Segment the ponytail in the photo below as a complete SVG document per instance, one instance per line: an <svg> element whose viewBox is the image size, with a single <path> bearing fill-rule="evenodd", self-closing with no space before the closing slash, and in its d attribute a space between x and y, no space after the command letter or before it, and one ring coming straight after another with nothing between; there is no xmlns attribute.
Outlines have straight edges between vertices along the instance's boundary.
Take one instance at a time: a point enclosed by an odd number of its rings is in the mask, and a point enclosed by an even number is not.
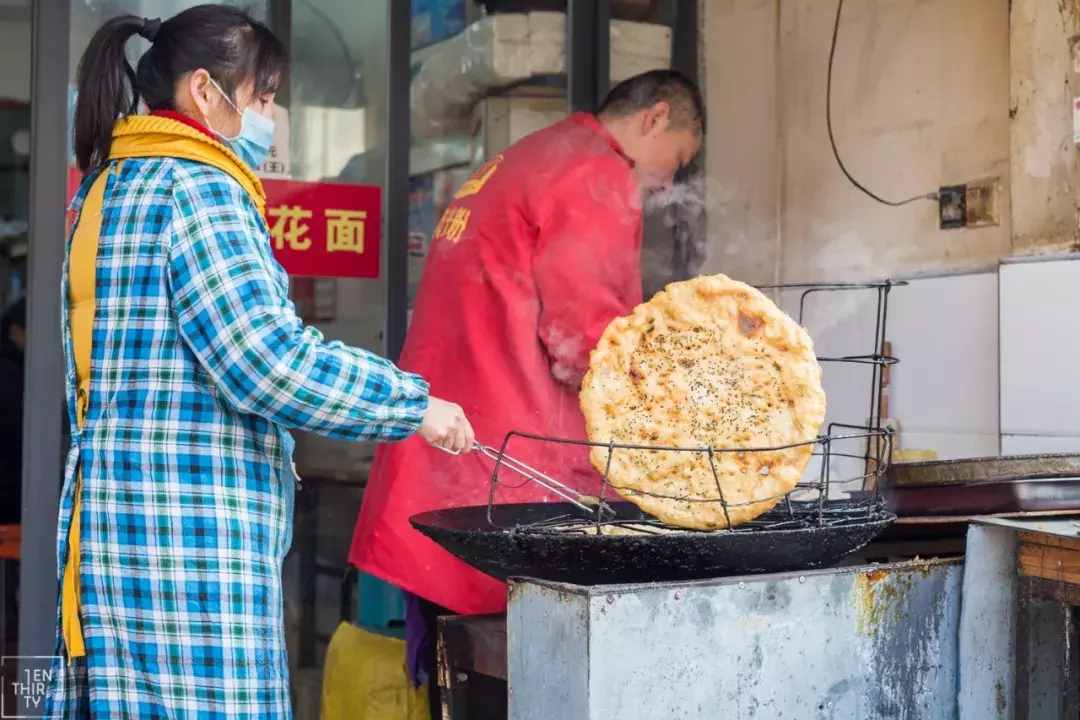
<svg viewBox="0 0 1080 720"><path fill-rule="evenodd" d="M105 162L109 155L114 125L121 116L135 113L141 96L151 110L175 109L174 95L177 82L187 73L201 68L206 70L231 97L245 80L253 80L256 95L276 90L287 65L287 50L268 28L240 9L220 4L208 4L192 7L165 21L144 19L133 15L119 16L107 22L95 33L79 63L77 97L74 127L76 157L79 169L85 172ZM126 42L136 33L153 43L139 60L137 72L128 62L125 53Z"/></svg>
<svg viewBox="0 0 1080 720"><path fill-rule="evenodd" d="M95 33L81 59L78 68L77 98L74 121L74 141L77 163L80 170L85 172L101 164L108 157L114 125L120 116L134 112L139 100L135 85L135 73L125 55L125 44L130 37L141 32L147 21L130 14L110 19Z"/></svg>

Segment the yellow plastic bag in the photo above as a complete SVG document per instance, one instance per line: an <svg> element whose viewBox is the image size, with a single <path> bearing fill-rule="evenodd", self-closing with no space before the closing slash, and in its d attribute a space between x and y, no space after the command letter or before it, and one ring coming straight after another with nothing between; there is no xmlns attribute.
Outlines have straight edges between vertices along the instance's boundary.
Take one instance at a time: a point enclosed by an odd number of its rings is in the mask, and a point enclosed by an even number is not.
<svg viewBox="0 0 1080 720"><path fill-rule="evenodd" d="M342 622L334 633L327 651L324 672L321 711L321 720L431 720L426 688L413 689L405 669L405 644L402 640L367 631L347 622Z"/></svg>

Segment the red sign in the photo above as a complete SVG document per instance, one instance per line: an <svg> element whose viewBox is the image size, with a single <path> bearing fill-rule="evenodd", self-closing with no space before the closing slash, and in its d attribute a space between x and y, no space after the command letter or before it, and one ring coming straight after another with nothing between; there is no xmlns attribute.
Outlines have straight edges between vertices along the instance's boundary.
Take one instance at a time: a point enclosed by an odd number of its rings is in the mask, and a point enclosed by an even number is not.
<svg viewBox="0 0 1080 720"><path fill-rule="evenodd" d="M290 275L320 277L378 277L380 268L381 190L378 186L302 182L268 179L263 181L267 196L266 216L276 257Z"/></svg>
<svg viewBox="0 0 1080 720"><path fill-rule="evenodd" d="M380 270L381 188L377 186L334 183L320 183L265 179L263 183L266 193L266 219L275 256L288 273L295 276L377 278ZM77 189L81 176L77 169L69 167L68 190L69 201Z"/></svg>

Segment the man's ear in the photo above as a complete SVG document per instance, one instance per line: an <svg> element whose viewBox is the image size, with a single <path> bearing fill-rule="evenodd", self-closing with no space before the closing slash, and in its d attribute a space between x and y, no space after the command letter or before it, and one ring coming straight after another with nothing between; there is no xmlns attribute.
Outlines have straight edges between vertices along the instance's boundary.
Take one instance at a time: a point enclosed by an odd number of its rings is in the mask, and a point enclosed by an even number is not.
<svg viewBox="0 0 1080 720"><path fill-rule="evenodd" d="M643 115L643 123L642 130L644 135L655 135L667 130L670 124L670 104L666 101L659 101L646 109Z"/></svg>

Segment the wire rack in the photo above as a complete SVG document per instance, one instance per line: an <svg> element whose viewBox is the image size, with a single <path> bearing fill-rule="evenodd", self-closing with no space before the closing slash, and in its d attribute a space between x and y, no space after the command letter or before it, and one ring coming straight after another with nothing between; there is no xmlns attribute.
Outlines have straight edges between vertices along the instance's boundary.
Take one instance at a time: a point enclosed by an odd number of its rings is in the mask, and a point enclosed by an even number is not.
<svg viewBox="0 0 1080 720"><path fill-rule="evenodd" d="M531 523L519 522L502 528L512 532L606 534L667 534L673 532L719 532L742 533L830 528L879 521L887 512L878 489L892 459L893 430L882 426L880 415L883 369L899 361L884 351L890 290L906 283L887 280L873 283L788 284L759 287L763 291L799 293L798 322L804 325L807 300L815 294L868 292L875 294L875 327L872 348L863 354L818 357L818 362L870 368L868 421L857 423L830 422L825 433L805 442L769 447L680 447L609 442L603 443L552 437L514 431L507 434L499 448L484 448L494 466L491 474L487 518L490 524L501 528L493 513L499 488L516 488L533 481L572 502L566 515ZM619 452L642 452L695 454L705 459L712 473L715 489L700 495L675 496L618 486L611 478L612 461ZM810 446L811 460L801 482L784 495L755 497L742 503L726 499L716 461L725 454L778 453ZM709 504L719 508L728 530L699 531L670 526L617 499L635 495L689 503ZM530 456L559 458L569 452L604 451L605 469L591 488L573 488L515 458L528 446ZM731 514L737 507L767 503L773 508L751 521L732 526ZM837 460L862 468L836 477Z"/></svg>

